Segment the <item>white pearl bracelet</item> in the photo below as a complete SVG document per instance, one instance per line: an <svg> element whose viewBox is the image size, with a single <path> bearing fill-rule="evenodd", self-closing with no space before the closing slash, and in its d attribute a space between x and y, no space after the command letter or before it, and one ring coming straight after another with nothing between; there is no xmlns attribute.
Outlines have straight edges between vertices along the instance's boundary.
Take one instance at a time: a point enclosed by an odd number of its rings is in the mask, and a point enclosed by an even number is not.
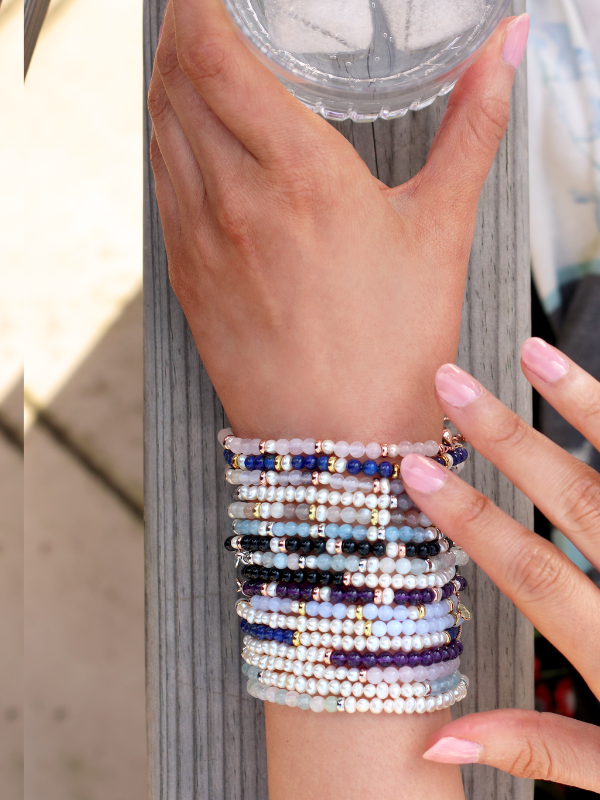
<svg viewBox="0 0 600 800"><path fill-rule="evenodd" d="M327 619L333 617L339 620L348 619L360 619L389 621L393 618L402 622L407 619L415 621L422 619L437 619L455 610L459 603L456 595L418 607L417 605L398 605L391 609L394 602L393 591L386 597L389 601L381 604L369 603L363 605L342 603L330 604L330 587L321 587L320 601L311 600L306 602L295 600L266 597L262 595L255 595L249 600L239 600L236 606L237 615L251 622L248 615L250 608L268 613L287 614L303 614L310 618L320 618Z"/></svg>

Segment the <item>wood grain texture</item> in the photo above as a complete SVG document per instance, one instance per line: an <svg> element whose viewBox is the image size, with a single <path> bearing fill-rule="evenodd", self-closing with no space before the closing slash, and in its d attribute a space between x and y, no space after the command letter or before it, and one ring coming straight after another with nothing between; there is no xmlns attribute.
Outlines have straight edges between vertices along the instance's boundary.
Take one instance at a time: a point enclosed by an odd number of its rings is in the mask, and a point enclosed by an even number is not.
<svg viewBox="0 0 600 800"><path fill-rule="evenodd" d="M225 421L221 405L202 366L183 315L168 283L167 264L150 166L145 157L145 450L147 691L150 800L268 800L262 705L246 695L239 667L240 635L234 610L235 576L221 546L229 528L222 465L215 434ZM527 420L531 414L529 387L520 374L518 352L521 341L528 335L530 320L525 69L517 75L510 126L482 195L464 307L459 362ZM472 692L462 712L510 706L533 706L533 635L531 627L480 571L470 565L468 603L476 610L475 619L465 630L465 670L472 680ZM443 100L395 122L358 125L348 122L335 125L358 149L373 173L390 186L403 182L421 168L444 110ZM464 770L467 800L532 800L534 785L481 766ZM485 461L476 455L466 476L505 510L527 525L532 523L531 505ZM145 0L144 63L147 90L165 0ZM148 153L150 122L146 114L145 147Z"/></svg>
<svg viewBox="0 0 600 800"><path fill-rule="evenodd" d="M27 75L28 70L38 38L50 4L50 0L25 0L24 11L24 74Z"/></svg>

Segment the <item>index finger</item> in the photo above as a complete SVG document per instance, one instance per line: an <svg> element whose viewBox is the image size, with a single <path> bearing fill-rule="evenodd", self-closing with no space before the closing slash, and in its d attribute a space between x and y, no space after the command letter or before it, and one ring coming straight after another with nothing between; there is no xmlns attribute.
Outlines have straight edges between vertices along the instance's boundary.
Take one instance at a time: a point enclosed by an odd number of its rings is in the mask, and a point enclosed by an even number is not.
<svg viewBox="0 0 600 800"><path fill-rule="evenodd" d="M268 159L276 156L290 130L290 116L294 117L294 124L304 121L309 124L319 123L315 114L306 108L287 91L274 75L269 72L241 41L227 15L221 0L173 0L178 58L181 67L191 82L220 119L258 160Z"/></svg>
<svg viewBox="0 0 600 800"><path fill-rule="evenodd" d="M593 632L596 628L600 604L600 590L556 547L514 520L495 506L490 500L462 481L447 469L428 458L413 454L404 458L401 463L402 480L413 501L445 534L462 546L469 555L551 643L566 655L594 691L600 691L600 679L597 668L597 646Z"/></svg>

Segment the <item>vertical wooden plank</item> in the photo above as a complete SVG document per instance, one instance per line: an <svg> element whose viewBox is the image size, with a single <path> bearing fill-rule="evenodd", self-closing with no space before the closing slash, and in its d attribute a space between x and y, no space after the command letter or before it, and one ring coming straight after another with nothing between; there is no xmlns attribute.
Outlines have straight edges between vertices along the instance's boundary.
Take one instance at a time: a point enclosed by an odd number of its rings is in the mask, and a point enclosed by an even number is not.
<svg viewBox="0 0 600 800"><path fill-rule="evenodd" d="M228 531L225 491L215 433L225 423L223 412L197 354L182 312L168 284L167 266L151 171L145 158L145 430L147 689L150 800L267 800L263 713L261 704L246 696L239 668L240 634L234 610L235 578L220 546ZM518 347L529 331L529 283L526 106L525 70L520 70L514 90L512 121L482 195L463 313L459 362L526 419L530 417L530 392L519 370ZM466 634L465 671L472 677L472 693L461 713L503 706L531 706L533 697L533 639L531 627L476 567L468 566L469 599L477 614ZM432 107L391 123L379 121L373 125L336 124L379 178L389 186L404 182L422 166L446 104L438 100ZM534 786L488 768L465 768L467 800L531 800ZM531 505L477 455L466 476L504 509L526 524L531 524ZM147 91L165 0L144 0L144 61ZM148 153L150 122L146 113L145 146Z"/></svg>

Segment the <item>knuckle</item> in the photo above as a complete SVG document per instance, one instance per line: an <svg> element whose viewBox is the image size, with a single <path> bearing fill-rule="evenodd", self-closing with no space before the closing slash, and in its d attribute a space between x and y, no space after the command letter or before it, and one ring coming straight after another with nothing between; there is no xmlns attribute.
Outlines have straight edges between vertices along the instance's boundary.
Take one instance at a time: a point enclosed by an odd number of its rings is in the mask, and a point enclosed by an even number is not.
<svg viewBox="0 0 600 800"><path fill-rule="evenodd" d="M179 68L179 62L177 50L173 40L173 42L167 41L169 42L161 42L156 53L156 66L163 77L167 77Z"/></svg>
<svg viewBox="0 0 600 800"><path fill-rule="evenodd" d="M153 81L148 94L147 102L148 110L153 121L158 121L162 117L169 106L169 101L161 82L155 82Z"/></svg>
<svg viewBox="0 0 600 800"><path fill-rule="evenodd" d="M480 526L486 518L492 514L495 507L491 500L482 494L476 493L467 500L461 514L462 521L465 527L469 528Z"/></svg>
<svg viewBox="0 0 600 800"><path fill-rule="evenodd" d="M482 148L486 150L497 147L504 135L509 117L510 106L507 101L493 94L484 94L470 109L466 116L466 131L469 147L474 142Z"/></svg>
<svg viewBox="0 0 600 800"><path fill-rule="evenodd" d="M489 432L488 438L495 447L501 446L506 449L513 451L528 437L532 430L523 419L516 414L510 412L498 418L495 418L493 425Z"/></svg>
<svg viewBox="0 0 600 800"><path fill-rule="evenodd" d="M513 588L512 593L524 600L537 602L556 597L556 592L565 588L566 576L570 576L571 572L565 569L565 558L557 548L541 540L538 545L529 548L525 547L516 555L512 562L512 575L509 575L509 583Z"/></svg>
<svg viewBox="0 0 600 800"><path fill-rule="evenodd" d="M515 756L511 761L508 771L515 776L528 779L549 780L555 779L556 770L551 750L546 745L544 736L540 735L543 727L542 722L543 715L541 713L538 717L538 726L534 729L527 731Z"/></svg>
<svg viewBox="0 0 600 800"><path fill-rule="evenodd" d="M214 217L218 228L227 239L238 251L249 252L253 252L255 248L255 244L253 228L250 218L242 206L241 206L234 200L226 200L218 203L214 210Z"/></svg>
<svg viewBox="0 0 600 800"><path fill-rule="evenodd" d="M179 63L183 71L192 82L219 81L224 77L229 59L229 47L222 41L212 35L208 38L196 37L193 42L188 43L183 46L179 55Z"/></svg>
<svg viewBox="0 0 600 800"><path fill-rule="evenodd" d="M565 499L564 517L566 522L562 526L567 530L587 534L600 533L600 479L595 471L585 464L578 462L574 465L573 472L568 481L563 495Z"/></svg>

